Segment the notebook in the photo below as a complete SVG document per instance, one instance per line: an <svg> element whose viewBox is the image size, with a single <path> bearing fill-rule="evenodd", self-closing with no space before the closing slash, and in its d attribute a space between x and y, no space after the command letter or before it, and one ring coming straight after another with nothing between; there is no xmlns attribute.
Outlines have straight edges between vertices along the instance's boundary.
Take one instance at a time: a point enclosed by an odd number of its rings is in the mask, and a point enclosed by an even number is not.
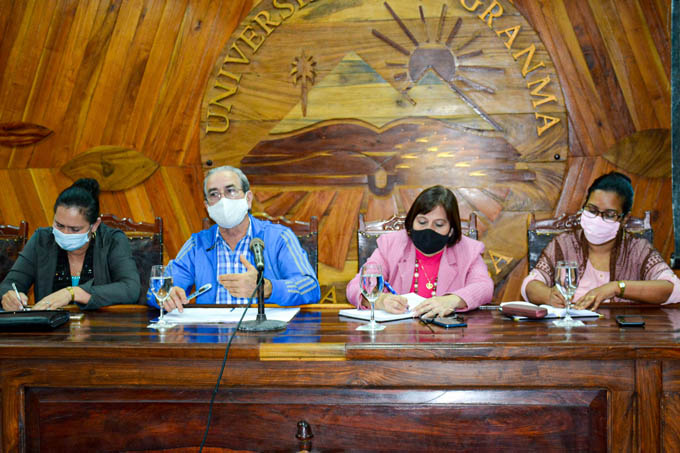
<svg viewBox="0 0 680 453"><path fill-rule="evenodd" d="M545 309L547 313L542 319L556 319L565 317L567 309L554 307L546 304L538 305L522 301L515 301L511 302L500 303L500 310L503 311L503 306L507 304L526 306L527 308L536 310L541 309ZM577 310L572 308L569 312L572 317L577 318L593 317L598 318L604 316L596 312L588 310ZM509 316L516 321L532 319L526 316Z"/></svg>
<svg viewBox="0 0 680 453"><path fill-rule="evenodd" d="M385 322L413 318L414 314L413 309L422 302L425 298L414 293L410 293L402 295L407 298L409 309L407 312L398 314L389 313L380 309L376 309L374 319L378 322ZM352 318L370 321L371 311L370 309L344 309L339 311L339 315Z"/></svg>

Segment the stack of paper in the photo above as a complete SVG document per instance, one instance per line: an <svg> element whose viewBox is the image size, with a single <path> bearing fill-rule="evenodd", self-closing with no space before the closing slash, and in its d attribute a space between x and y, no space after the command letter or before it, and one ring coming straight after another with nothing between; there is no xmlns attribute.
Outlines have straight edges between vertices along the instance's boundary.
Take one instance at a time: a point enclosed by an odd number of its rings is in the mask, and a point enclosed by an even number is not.
<svg viewBox="0 0 680 453"><path fill-rule="evenodd" d="M243 313L244 308L185 308L181 314L176 309L165 315L164 319L170 322L178 324L197 324L220 323L235 323L239 321ZM288 322L299 312L300 308L266 308L265 313L268 320L275 320ZM257 308L248 308L243 321L256 320Z"/></svg>

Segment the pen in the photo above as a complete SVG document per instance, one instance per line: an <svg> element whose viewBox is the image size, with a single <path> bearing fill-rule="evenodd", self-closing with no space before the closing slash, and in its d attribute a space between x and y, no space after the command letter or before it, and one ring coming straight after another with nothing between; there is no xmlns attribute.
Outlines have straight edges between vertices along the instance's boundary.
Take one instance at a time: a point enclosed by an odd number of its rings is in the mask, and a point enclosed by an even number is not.
<svg viewBox="0 0 680 453"><path fill-rule="evenodd" d="M388 290L388 291L395 295L399 295L398 294L390 284L385 279L384 284L384 285Z"/></svg>
<svg viewBox="0 0 680 453"><path fill-rule="evenodd" d="M420 322L428 328L433 334L434 332L434 331L430 325L431 321L431 319L428 319L427 321L421 316L417 317L419 318Z"/></svg>
<svg viewBox="0 0 680 453"><path fill-rule="evenodd" d="M12 283L12 287L14 291L17 298L22 306L22 311L26 311L26 307L24 306L17 288L14 282Z"/></svg>

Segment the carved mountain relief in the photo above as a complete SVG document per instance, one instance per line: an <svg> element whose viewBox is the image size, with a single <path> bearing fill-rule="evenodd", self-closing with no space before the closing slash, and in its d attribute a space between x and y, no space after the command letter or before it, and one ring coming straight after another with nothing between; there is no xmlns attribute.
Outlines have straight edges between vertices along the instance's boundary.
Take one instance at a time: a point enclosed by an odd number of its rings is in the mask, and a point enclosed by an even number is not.
<svg viewBox="0 0 680 453"><path fill-rule="evenodd" d="M457 181L457 187L482 187L514 180L528 182L536 180L533 170L515 168L520 156L516 149L501 137L495 138L478 136L446 126L439 121L426 119L415 122L405 119L378 131L364 123L353 121L341 123L330 122L281 139L262 141L241 162L241 167L253 184L294 185L298 184L367 185L374 194L381 195L391 193L395 184L421 184L435 172L442 169ZM380 187L376 181L379 172L386 174L386 184Z"/></svg>

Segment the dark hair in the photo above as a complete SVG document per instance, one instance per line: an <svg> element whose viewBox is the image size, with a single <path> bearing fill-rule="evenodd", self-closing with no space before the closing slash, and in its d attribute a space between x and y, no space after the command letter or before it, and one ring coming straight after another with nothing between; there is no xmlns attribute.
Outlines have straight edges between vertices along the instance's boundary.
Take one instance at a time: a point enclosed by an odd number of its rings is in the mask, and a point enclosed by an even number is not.
<svg viewBox="0 0 680 453"><path fill-rule="evenodd" d="M440 185L436 185L426 189L420 193L413 203L408 212L405 221L405 228L410 237L413 228L413 224L417 215L422 214L427 214L440 205L444 208L449 222L453 232L448 241L447 246L451 246L457 243L460 239L462 234L462 230L457 199L451 190Z"/></svg>
<svg viewBox="0 0 680 453"><path fill-rule="evenodd" d="M630 178L622 173L616 172L611 172L597 178L590 186L587 193L586 201L590 199L591 193L595 190L599 190L613 192L620 196L623 201L622 207L624 215L628 214L631 210L634 198L634 192Z"/></svg>
<svg viewBox="0 0 680 453"><path fill-rule="evenodd" d="M87 178L80 178L73 185L61 192L56 201L54 207L55 212L59 206L79 208L81 213L90 224L94 224L97 220L99 216L99 192L100 194L99 184L95 179Z"/></svg>

